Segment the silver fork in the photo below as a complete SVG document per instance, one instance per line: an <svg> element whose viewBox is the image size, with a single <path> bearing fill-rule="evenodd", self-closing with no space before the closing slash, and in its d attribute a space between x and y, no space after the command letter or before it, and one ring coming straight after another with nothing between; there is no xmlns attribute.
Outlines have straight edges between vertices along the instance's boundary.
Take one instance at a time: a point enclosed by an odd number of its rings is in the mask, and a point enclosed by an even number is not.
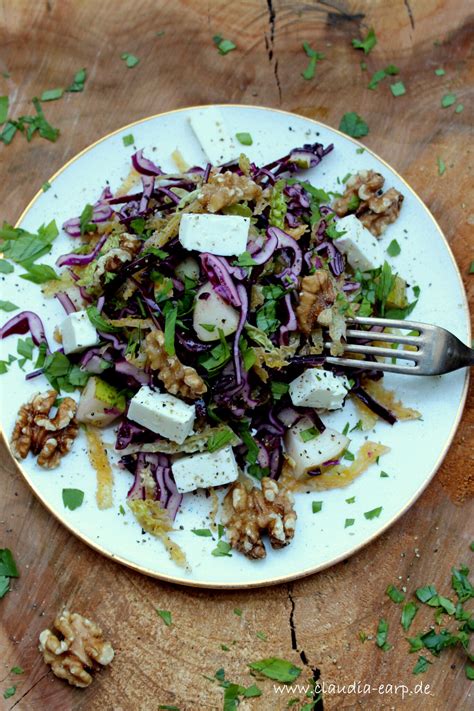
<svg viewBox="0 0 474 711"><path fill-rule="evenodd" d="M330 356L326 357L326 362L336 365L414 375L435 375L447 373L463 367L474 365L474 350L465 345L455 336L444 328L423 323L401 320L366 317L355 317L346 321L350 324L408 330L420 335L405 335L354 329L347 329L347 342L344 353L354 353L370 356L413 361L413 365L403 365L392 362L382 362L374 360ZM367 341L375 341L393 343L392 347L383 347L367 345ZM403 345L415 346L416 350L399 349ZM332 346L331 341L324 344L327 350ZM359 343L353 341L364 341Z"/></svg>

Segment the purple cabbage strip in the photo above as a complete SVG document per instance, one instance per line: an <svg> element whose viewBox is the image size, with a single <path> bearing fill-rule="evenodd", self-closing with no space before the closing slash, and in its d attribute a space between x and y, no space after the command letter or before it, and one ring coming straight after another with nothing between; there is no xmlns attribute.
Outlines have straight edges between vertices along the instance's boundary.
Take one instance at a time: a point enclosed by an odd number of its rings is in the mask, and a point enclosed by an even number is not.
<svg viewBox="0 0 474 711"><path fill-rule="evenodd" d="M112 198L112 194L108 185L103 191L98 201L93 206L93 211L90 223L94 224L107 221L114 213L108 201ZM66 233L73 237L81 237L80 221L80 217L68 219L62 226Z"/></svg>
<svg viewBox="0 0 474 711"><path fill-rule="evenodd" d="M80 254L70 253L62 255L57 259L56 263L57 267L78 265L83 266L90 264L97 256L108 238L108 234L104 234L97 243L93 250L86 254Z"/></svg>
<svg viewBox="0 0 474 711"><path fill-rule="evenodd" d="M171 519L174 521L183 497L178 491L172 475L170 462L168 457L163 454L142 452L136 455L127 455L121 458L121 462L134 476L134 481L127 495L127 499L145 499L147 493L142 483L142 474L145 468L148 468L153 477L155 484L154 499L160 502L161 506L167 510Z"/></svg>
<svg viewBox="0 0 474 711"><path fill-rule="evenodd" d="M39 316L33 312L29 311L23 311L16 315L0 328L0 340L4 339L11 335L23 335L29 332L36 347L45 342L49 352L49 346L47 341L43 324Z"/></svg>
<svg viewBox="0 0 474 711"><path fill-rule="evenodd" d="M303 257L301 249L297 243L297 241L278 227L270 227L267 231L267 235L276 237L278 241L278 249L290 249L294 253L293 263L278 276L282 278L290 273L296 276L300 274L302 266Z"/></svg>
<svg viewBox="0 0 474 711"><path fill-rule="evenodd" d="M72 313L76 312L76 308L70 297L64 292L58 292L54 295L61 304L68 315Z"/></svg>
<svg viewBox="0 0 474 711"><path fill-rule="evenodd" d="M200 256L202 266L215 292L228 303L237 308L239 308L241 305L237 289L232 279L227 262L221 258L209 253L202 253Z"/></svg>
<svg viewBox="0 0 474 711"><path fill-rule="evenodd" d="M141 215L145 213L148 208L150 198L151 198L154 188L155 178L151 176L147 175L142 175L141 177L143 188L142 194L139 202L137 214Z"/></svg>
<svg viewBox="0 0 474 711"><path fill-rule="evenodd" d="M233 352L236 382L239 386L242 381L242 360L239 347L239 342L248 314L248 298L246 290L243 285L239 284L237 287L237 294L241 304L240 308L241 310L238 325L235 334L233 346Z"/></svg>
<svg viewBox="0 0 474 711"><path fill-rule="evenodd" d="M293 308L291 298L291 294L286 294L284 298L284 302L287 313L287 319L286 323L281 326L279 332L279 339L280 345L288 345L289 339L289 333L297 330L298 326L297 322L296 315Z"/></svg>
<svg viewBox="0 0 474 711"><path fill-rule="evenodd" d="M143 150L138 150L131 158L133 167L136 171L142 175L151 176L157 176L163 174L161 168L148 159L143 156Z"/></svg>

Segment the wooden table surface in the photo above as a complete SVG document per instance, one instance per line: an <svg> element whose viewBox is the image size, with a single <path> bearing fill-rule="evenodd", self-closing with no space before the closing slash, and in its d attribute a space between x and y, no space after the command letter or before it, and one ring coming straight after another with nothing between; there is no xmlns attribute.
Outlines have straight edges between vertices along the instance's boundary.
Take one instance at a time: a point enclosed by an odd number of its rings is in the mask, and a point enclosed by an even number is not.
<svg viewBox="0 0 474 711"><path fill-rule="evenodd" d="M56 144L37 137L29 144L18 134L10 146L1 146L0 215L13 223L40 185L79 150L122 125L155 113L194 104L232 102L281 107L337 126L345 111L359 111L371 128L363 142L392 164L413 186L438 219L452 247L468 289L472 292L474 280L467 272L474 257L472 183L472 18L468 0L317 1L133 0L45 0L41 2L0 2L0 72L9 71L10 78L0 77L0 94L9 94L12 116L31 112L31 98L46 89L64 85L81 66L89 71L85 91L45 105L46 117L62 131ZM0 603L0 689L16 684L17 692L4 706L21 710L154 711L163 703L185 710L222 708L222 688L204 678L223 666L230 680L250 685L247 662L276 654L305 667L301 679L318 678L326 684L348 684L355 680L370 684L430 684L430 694L401 698L401 693L354 695L328 691L317 709L397 709L462 710L474 707L474 699L459 650L446 650L421 677L411 675L417 655L409 655L399 622L399 609L383 593L390 582L413 588L430 582L449 595L450 566L474 560L468 546L473 537L473 392L453 444L436 478L409 512L391 530L355 556L329 570L294 583L260 590L217 592L178 587L141 576L98 555L63 529L32 495L5 451L1 451L0 546L12 548L22 574ZM37 650L37 636L64 604L98 621L117 649L116 660L87 690L75 690L49 673ZM407 95L393 99L386 82L373 92L367 90L368 75L390 63L398 64ZM260 698L243 701L240 709L284 709L291 696L278 696L267 679ZM374 633L380 616L388 619L393 650L383 653L371 639L362 644L358 632ZM307 61L301 47L304 40L326 55L311 82L300 77ZM352 48L350 39L375 27L379 43L368 57ZM235 41L239 49L220 57L211 39L215 33ZM460 114L440 106L441 96L453 91L466 108ZM154 612L156 607L173 611L173 625L167 628ZM132 70L119 59L122 52L133 52L141 62ZM14 665L24 666L25 674L13 678L8 670ZM437 156L446 162L446 174L438 177ZM418 622L428 624L433 613L423 609ZM219 645L236 639L229 653ZM257 639L256 631L267 633L268 641ZM438 66L447 70L443 77L433 73ZM242 618L233 613L234 607L242 608ZM363 58L369 70L360 71Z"/></svg>

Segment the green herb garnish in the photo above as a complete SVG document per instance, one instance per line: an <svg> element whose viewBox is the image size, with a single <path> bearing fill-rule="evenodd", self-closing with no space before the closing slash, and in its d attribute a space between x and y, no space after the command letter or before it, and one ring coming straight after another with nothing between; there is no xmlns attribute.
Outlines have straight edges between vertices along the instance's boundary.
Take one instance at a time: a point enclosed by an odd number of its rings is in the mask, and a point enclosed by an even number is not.
<svg viewBox="0 0 474 711"><path fill-rule="evenodd" d="M213 556L218 557L232 557L230 544L222 540L219 540L215 549L211 552Z"/></svg>
<svg viewBox="0 0 474 711"><path fill-rule="evenodd" d="M167 626L170 626L172 623L172 616L171 612L166 610L156 609L157 614L158 614Z"/></svg>
<svg viewBox="0 0 474 711"><path fill-rule="evenodd" d="M51 101L60 99L63 95L64 91L62 88L57 88L55 89L47 90L42 93L40 99L43 102Z"/></svg>
<svg viewBox="0 0 474 711"><path fill-rule="evenodd" d="M193 533L198 536L203 537L212 537L212 532L210 529L206 528L207 529L191 529L192 533Z"/></svg>
<svg viewBox="0 0 474 711"><path fill-rule="evenodd" d="M92 306L87 307L86 311L90 321L95 328L99 331L106 333L114 333L120 331L120 328L112 325L111 323L100 314L96 306L92 305Z"/></svg>
<svg viewBox="0 0 474 711"><path fill-rule="evenodd" d="M393 239L387 248L387 252L391 257L395 257L399 255L401 251L401 248L399 244L396 239Z"/></svg>
<svg viewBox="0 0 474 711"><path fill-rule="evenodd" d="M84 492L78 489L69 489L67 488L62 490L62 498L64 507L69 509L74 510L78 508L82 505L84 498Z"/></svg>
<svg viewBox="0 0 474 711"><path fill-rule="evenodd" d="M221 55L225 55L230 52L236 49L236 44L230 40L224 39L219 35L215 35L212 39L218 50Z"/></svg>
<svg viewBox="0 0 474 711"><path fill-rule="evenodd" d="M355 112L347 112L342 118L339 125L339 129L348 135L355 138L366 136L369 132L369 128L366 122Z"/></svg>
<svg viewBox="0 0 474 711"><path fill-rule="evenodd" d="M139 62L140 60L134 55L130 53L125 52L121 54L121 59L125 61L126 65L128 68L132 68L136 66Z"/></svg>
<svg viewBox="0 0 474 711"><path fill-rule="evenodd" d="M212 453L232 442L235 440L235 435L233 431L229 428L225 428L210 437L207 442L207 450Z"/></svg>
<svg viewBox="0 0 474 711"><path fill-rule="evenodd" d="M132 134L128 134L128 135L122 137L122 141L124 146L126 147L134 144L134 138Z"/></svg>
<svg viewBox="0 0 474 711"><path fill-rule="evenodd" d="M390 85L390 89L394 97L398 97L403 95L406 93L406 89L404 84L401 80Z"/></svg>
<svg viewBox="0 0 474 711"><path fill-rule="evenodd" d="M257 673L279 682L284 683L290 683L297 679L301 673L301 668L286 660L276 657L271 657L250 664L248 665L252 673Z"/></svg>
<svg viewBox="0 0 474 711"><path fill-rule="evenodd" d="M403 606L401 617L401 624L404 630L407 632L416 615L418 610L418 606L414 602L410 601Z"/></svg>
<svg viewBox="0 0 474 711"><path fill-rule="evenodd" d="M404 601L405 599L405 594L401 591L400 591L392 584L391 584L386 588L386 593L389 597L394 603L399 603Z"/></svg>
<svg viewBox="0 0 474 711"><path fill-rule="evenodd" d="M448 93L443 96L441 100L441 104L442 108L446 108L452 105L456 102L456 95L452 94L453 93Z"/></svg>
<svg viewBox="0 0 474 711"><path fill-rule="evenodd" d="M87 73L85 68L81 68L83 69L78 70L74 76L73 83L64 91L69 92L83 92L85 82L87 77Z"/></svg>
<svg viewBox="0 0 474 711"><path fill-rule="evenodd" d="M314 50L310 46L307 42L303 42L303 48L306 54L309 58L309 62L306 68L302 73L303 78L306 80L310 80L315 77L317 62L325 58L325 55Z"/></svg>
<svg viewBox="0 0 474 711"><path fill-rule="evenodd" d="M388 651L392 646L387 642L388 630L389 628L388 623L385 619L381 618L378 625L376 636L376 645L384 651Z"/></svg>
<svg viewBox="0 0 474 711"><path fill-rule="evenodd" d="M413 669L413 674L415 675L420 673L424 673L428 668L428 666L433 663L431 662L423 656L420 655L416 664Z"/></svg>
<svg viewBox="0 0 474 711"><path fill-rule="evenodd" d="M367 512L364 512L364 517L369 520L371 520L379 517L382 511L383 507L381 506L373 509Z"/></svg>
<svg viewBox="0 0 474 711"><path fill-rule="evenodd" d="M373 28L370 28L366 36L361 40L356 38L352 40L352 46L356 49L362 49L366 55L370 53L377 43L377 39Z"/></svg>
<svg viewBox="0 0 474 711"><path fill-rule="evenodd" d="M249 146L253 144L253 140L251 134L247 132L239 132L241 133L236 133L235 135L237 139L242 145Z"/></svg>
<svg viewBox="0 0 474 711"><path fill-rule="evenodd" d="M446 166L444 160L440 157L438 155L437 159L438 173L439 176L442 176L445 172L446 170Z"/></svg>
<svg viewBox="0 0 474 711"><path fill-rule="evenodd" d="M319 436L319 431L314 427L312 427L307 429L303 430L299 433L302 441L305 442L309 441Z"/></svg>

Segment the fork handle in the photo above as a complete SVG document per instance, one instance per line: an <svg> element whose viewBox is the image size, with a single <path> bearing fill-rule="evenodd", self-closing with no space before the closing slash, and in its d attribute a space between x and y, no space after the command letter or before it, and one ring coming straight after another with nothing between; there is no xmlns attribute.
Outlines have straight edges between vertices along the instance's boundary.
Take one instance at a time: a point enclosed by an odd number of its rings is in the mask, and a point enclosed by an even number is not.
<svg viewBox="0 0 474 711"><path fill-rule="evenodd" d="M474 349L470 348L461 342L451 355L452 361L450 369L451 371L470 366L474 366Z"/></svg>

